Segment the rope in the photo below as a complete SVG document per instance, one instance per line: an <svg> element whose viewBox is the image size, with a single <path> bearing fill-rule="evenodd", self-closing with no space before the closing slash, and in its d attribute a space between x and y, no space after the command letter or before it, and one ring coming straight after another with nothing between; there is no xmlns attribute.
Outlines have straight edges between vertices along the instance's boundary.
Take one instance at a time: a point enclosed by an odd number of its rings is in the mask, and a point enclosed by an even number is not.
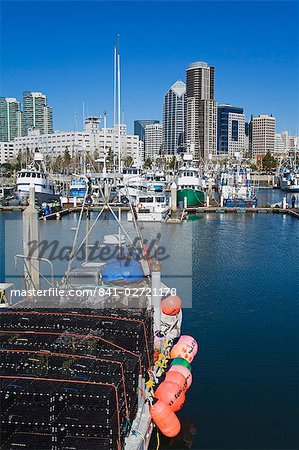
<svg viewBox="0 0 299 450"><path fill-rule="evenodd" d="M158 428L157 429L157 434L156 432L157 438L157 445L156 450L159 450L160 446L160 438Z"/></svg>

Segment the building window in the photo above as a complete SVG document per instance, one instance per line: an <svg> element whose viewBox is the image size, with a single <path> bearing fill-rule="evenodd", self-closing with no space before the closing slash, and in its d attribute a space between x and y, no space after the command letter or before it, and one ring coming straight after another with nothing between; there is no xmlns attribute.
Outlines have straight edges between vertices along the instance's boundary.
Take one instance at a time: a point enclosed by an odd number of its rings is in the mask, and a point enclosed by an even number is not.
<svg viewBox="0 0 299 450"><path fill-rule="evenodd" d="M238 121L236 120L232 120L232 141L233 141L237 142L238 140Z"/></svg>

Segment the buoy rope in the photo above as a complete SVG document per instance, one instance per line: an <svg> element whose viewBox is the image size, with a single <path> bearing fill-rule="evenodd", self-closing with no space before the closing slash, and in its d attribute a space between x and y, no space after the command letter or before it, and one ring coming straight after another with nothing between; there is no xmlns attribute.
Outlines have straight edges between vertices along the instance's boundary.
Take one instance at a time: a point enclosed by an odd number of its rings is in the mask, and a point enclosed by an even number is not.
<svg viewBox="0 0 299 450"><path fill-rule="evenodd" d="M157 434L156 432L157 438L157 445L156 450L159 450L160 446L160 438L158 428L157 429Z"/></svg>

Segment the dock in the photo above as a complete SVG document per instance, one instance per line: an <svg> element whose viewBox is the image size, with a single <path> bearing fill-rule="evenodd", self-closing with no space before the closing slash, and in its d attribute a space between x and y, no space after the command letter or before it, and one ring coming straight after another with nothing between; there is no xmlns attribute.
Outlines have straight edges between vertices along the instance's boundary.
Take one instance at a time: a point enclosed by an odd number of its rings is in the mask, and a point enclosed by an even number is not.
<svg viewBox="0 0 299 450"><path fill-rule="evenodd" d="M259 213L268 213L285 214L290 215L296 218L299 218L299 208L287 208L283 209L283 208L260 207L252 208L253 207L248 208L236 207L225 207L209 206L211 207L206 207L186 208L185 211L187 215L190 214L213 213L220 213L225 214L236 213L234 214L250 213L254 214Z"/></svg>
<svg viewBox="0 0 299 450"><path fill-rule="evenodd" d="M190 214L203 214L207 213L226 214L243 214L250 213L254 214L261 213L284 214L289 215L295 218L299 218L299 208L281 208L261 207L251 208L234 207L206 206L204 207L188 207L183 210L172 211L170 216L165 222L169 224L180 224ZM61 211L54 213L48 215L40 218L40 220L60 220L63 216L80 211L82 207L79 206L75 207L70 207L66 208ZM0 206L0 211L22 211L27 207L23 206ZM129 206L120 206L116 204L110 206L112 210L116 211L120 209L122 211L128 211L130 210ZM89 206L84 209L95 212L100 212L102 208L102 205L95 205L93 206Z"/></svg>
<svg viewBox="0 0 299 450"><path fill-rule="evenodd" d="M47 221L48 220L59 220L64 216L70 214L72 211L69 209L63 209L63 210L56 212L40 217L39 216L39 220Z"/></svg>

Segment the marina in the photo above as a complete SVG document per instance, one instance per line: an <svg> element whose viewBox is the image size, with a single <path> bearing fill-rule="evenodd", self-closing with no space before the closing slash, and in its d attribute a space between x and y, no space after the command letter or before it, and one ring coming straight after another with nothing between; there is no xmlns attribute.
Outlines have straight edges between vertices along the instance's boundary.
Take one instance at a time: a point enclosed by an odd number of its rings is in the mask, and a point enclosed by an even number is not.
<svg viewBox="0 0 299 450"><path fill-rule="evenodd" d="M167 2L152 4L145 2L79 2L75 3L19 3L17 9L9 2L2 3L2 76L0 103L0 450L293 450L298 448L298 409L299 175L299 137L296 99L298 58L296 8L294 2L249 3ZM250 46L244 29L251 29Z"/></svg>
<svg viewBox="0 0 299 450"><path fill-rule="evenodd" d="M298 244L297 221L287 215L263 214L217 214L208 212L200 215L200 219L195 222L183 221L182 228L175 225L156 223L153 230L149 228L150 224L144 224L146 235L153 236L160 230L162 245L172 235L178 246L162 264L164 275L182 272L182 263L176 268L179 255L181 261L186 261L190 239L192 244L192 309L184 308L184 332L189 331L201 344L200 354L193 364L193 376L197 381L191 388L196 396L202 398L199 405L189 397L180 418L195 449L208 446L233 445L232 437L221 424L221 410L225 411L227 398L231 396L232 415L228 421L228 426L238 423L238 441L249 447L253 442L246 432L249 419L252 425L260 423L263 431L257 438L261 446L272 439L280 443L283 431L290 428L295 420L291 391L296 388L297 373L292 364L292 359L296 353L296 321L294 315L298 285L294 276L296 269L290 262L296 258ZM40 232L49 236L62 235L67 244L73 238L67 234L71 224L78 220L78 212L40 228ZM278 420L279 411L270 405L266 406L268 378L270 373L281 405L285 405L285 415L274 433L265 419ZM0 221L13 224L17 218L16 226L20 225L20 212L0 212ZM251 405L241 422L238 415L241 400ZM180 298L187 298L189 291L186 285L176 282ZM252 384L257 386L256 394L241 388L251 375ZM117 230L111 221L102 220L103 232ZM279 196L278 191L268 191L265 199L271 201ZM251 271L247 284L243 285L242 273L250 267ZM56 271L57 277L64 272L63 263L58 261ZM254 255L261 252L267 252L258 264ZM290 445L295 442L295 435L289 431L288 438ZM218 438L211 432L215 424L220 431ZM17 254L20 250L20 242L10 249ZM161 437L163 449L171 448L166 440ZM278 247L273 245L272 235L282 243ZM270 287L274 284L278 294L273 298ZM236 236L233 245L226 246L232 235ZM218 277L228 280L225 284L218 284ZM256 372L256 368L263 360L263 370ZM263 261L267 261L267 279L264 278L265 270ZM271 354L272 344L276 346L276 357ZM10 273L12 268L10 263L6 268L6 273ZM211 379L214 387L212 391L208 388ZM290 241L282 237L287 231ZM150 448L155 449L155 436ZM255 417L254 422L250 418L253 410ZM221 254L227 255L224 259L217 257ZM223 391L223 383L227 383L227 389ZM208 284L210 293L205 292ZM231 380L235 380L235 384L231 386ZM18 279L11 279L17 284ZM279 261L280 269L276 268ZM250 354L250 364L247 360Z"/></svg>

